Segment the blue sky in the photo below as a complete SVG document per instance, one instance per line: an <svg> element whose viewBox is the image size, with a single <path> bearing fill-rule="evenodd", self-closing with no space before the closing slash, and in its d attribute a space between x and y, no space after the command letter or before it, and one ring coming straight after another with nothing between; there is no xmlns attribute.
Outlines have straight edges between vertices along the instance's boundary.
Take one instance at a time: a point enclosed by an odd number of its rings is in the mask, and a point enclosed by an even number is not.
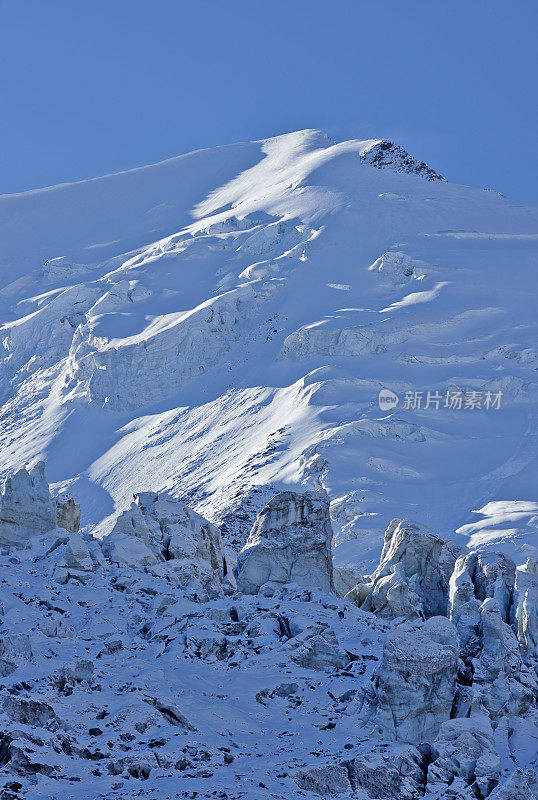
<svg viewBox="0 0 538 800"><path fill-rule="evenodd" d="M536 200L538 106L536 93L538 8L537 0L464 0L371 0L106 0L0 0L0 194L118 171L160 160L197 148L269 136L304 127L320 128L337 138L392 138L454 182L490 187L521 200Z"/></svg>

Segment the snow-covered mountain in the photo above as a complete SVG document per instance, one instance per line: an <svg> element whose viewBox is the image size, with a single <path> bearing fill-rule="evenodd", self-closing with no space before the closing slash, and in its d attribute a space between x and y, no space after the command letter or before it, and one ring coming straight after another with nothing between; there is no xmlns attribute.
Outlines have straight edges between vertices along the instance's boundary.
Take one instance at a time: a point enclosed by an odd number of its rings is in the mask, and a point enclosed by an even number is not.
<svg viewBox="0 0 538 800"><path fill-rule="evenodd" d="M314 800L322 795L350 800L538 800L538 634L537 369L538 207L514 202L493 192L454 185L391 141L336 142L313 130L267 140L202 151L118 175L0 198L0 475L6 479L0 498L0 796L3 800L217 798L221 800Z"/></svg>
<svg viewBox="0 0 538 800"><path fill-rule="evenodd" d="M537 370L538 209L487 191L453 185L393 143L373 140L336 143L320 132L307 130L262 141L195 152L160 164L102 178L0 198L1 428L0 469L4 472L44 459L56 489L69 489L83 505L83 525L105 534L136 491L167 489L222 526L231 543L241 545L269 487L328 490L341 561L376 562L385 525L395 515L415 518L445 536L459 530L462 540L481 545L500 540L519 561L536 554ZM384 387L399 395L397 408L379 408L378 393ZM230 528L232 516L246 524Z"/></svg>

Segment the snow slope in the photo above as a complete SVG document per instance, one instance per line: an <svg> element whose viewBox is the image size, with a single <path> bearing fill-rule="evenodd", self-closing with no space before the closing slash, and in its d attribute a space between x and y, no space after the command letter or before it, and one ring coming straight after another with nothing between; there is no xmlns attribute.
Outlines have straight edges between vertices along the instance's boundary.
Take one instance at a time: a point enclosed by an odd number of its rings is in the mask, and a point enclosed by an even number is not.
<svg viewBox="0 0 538 800"><path fill-rule="evenodd" d="M450 184L395 145L373 140L336 143L320 132L306 130L262 141L195 152L160 164L84 182L0 198L0 426L0 472L44 460L56 490L70 490L83 507L82 525L104 535L136 491L167 489L219 525L233 548L244 544L253 517L269 493L278 488L326 489L330 497L338 563L370 568L378 559L384 531L391 517L409 517L475 548L501 547L519 563L538 554L536 488L537 460L537 371L538 207L514 202L493 192ZM482 408L405 407L405 392L447 392L481 392ZM377 393L386 387L401 398L396 409L380 410ZM501 408L483 408L487 392L501 399Z"/></svg>

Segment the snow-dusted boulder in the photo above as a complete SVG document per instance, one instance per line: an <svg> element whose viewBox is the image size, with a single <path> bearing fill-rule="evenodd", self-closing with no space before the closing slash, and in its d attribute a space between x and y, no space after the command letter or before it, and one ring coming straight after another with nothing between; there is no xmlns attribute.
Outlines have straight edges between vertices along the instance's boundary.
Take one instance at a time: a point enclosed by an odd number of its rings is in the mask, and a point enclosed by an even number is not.
<svg viewBox="0 0 538 800"><path fill-rule="evenodd" d="M47 703L21 697L7 695L4 699L2 705L2 712L12 720L20 724L43 727L47 722L55 717L54 709Z"/></svg>
<svg viewBox="0 0 538 800"><path fill-rule="evenodd" d="M435 738L442 723L449 718L456 690L459 649L457 630L445 617L432 617L420 623L405 622L390 632L385 641L382 661L376 677L373 701L375 709L374 721L378 735L390 740L418 744L430 742Z"/></svg>
<svg viewBox="0 0 538 800"><path fill-rule="evenodd" d="M98 565L95 552L101 548L98 542L92 547L93 542L87 542L85 537L78 532L74 532L62 540L55 552L61 554L54 572L54 579L60 583L66 583L71 579L85 583Z"/></svg>
<svg viewBox="0 0 538 800"><path fill-rule="evenodd" d="M402 617L410 620L447 614L449 582L458 550L452 543L445 542L422 526L412 521L393 519L386 530L380 564L366 583L359 584L346 596L365 610L374 612L390 618Z"/></svg>
<svg viewBox="0 0 538 800"><path fill-rule="evenodd" d="M246 594L272 593L276 587L288 583L329 592L334 592L331 551L332 532L328 501L323 497L312 493L300 494L288 490L275 495L259 514L245 546L239 555L236 570L238 590Z"/></svg>
<svg viewBox="0 0 538 800"><path fill-rule="evenodd" d="M71 694L75 683L91 683L94 673L94 665L92 661L88 659L79 659L71 663L64 665L55 677L55 683L58 689L66 694Z"/></svg>
<svg viewBox="0 0 538 800"><path fill-rule="evenodd" d="M355 790L364 790L368 797L383 798L390 800L415 800L421 795L424 778L421 753L413 746L396 744L391 746L379 745L371 751L356 757L350 761L346 763L350 780ZM360 797L365 797L361 792Z"/></svg>
<svg viewBox="0 0 538 800"><path fill-rule="evenodd" d="M431 754L433 761L429 767L427 775L427 787L430 792L437 792L439 797L444 797L448 786L456 797L459 790L464 797L470 788L469 796L487 797L500 780L501 768L500 760L495 748L494 735L489 718L485 714L468 718L451 719L443 723L433 745Z"/></svg>
<svg viewBox="0 0 538 800"><path fill-rule="evenodd" d="M0 523L0 545L24 547L33 535L50 531L56 527L56 504L50 495L49 488L45 475L45 467L44 462L39 462L29 472L24 468L11 475L6 479L1 500Z"/></svg>
<svg viewBox="0 0 538 800"><path fill-rule="evenodd" d="M110 761L108 765L109 772L113 775L121 775L125 777L131 777L140 780L146 780L149 778L151 771L159 766L159 762L154 751L149 750L142 753L132 753Z"/></svg>
<svg viewBox="0 0 538 800"><path fill-rule="evenodd" d="M339 764L325 764L301 769L295 775L295 781L301 789L323 796L338 796L344 793L347 797L374 798L385 798L389 800L416 800L422 793L424 778L421 753L416 748L409 745L394 744L389 746L380 744L372 750Z"/></svg>
<svg viewBox="0 0 538 800"><path fill-rule="evenodd" d="M164 493L145 492L136 495L131 508L119 517L110 535L103 540L103 548L110 562L119 566L148 567L156 575L164 575L183 586L192 581L196 584L220 592L224 584L228 585L233 581L223 549L219 530L183 503Z"/></svg>
<svg viewBox="0 0 538 800"><path fill-rule="evenodd" d="M143 567L155 564L159 561L164 559L162 541L162 531L151 524L151 520L146 520L137 498L128 511L123 512L116 522L111 534L103 539L103 549L110 562L120 566Z"/></svg>
<svg viewBox="0 0 538 800"><path fill-rule="evenodd" d="M288 653L291 661L304 668L331 672L335 669L343 669L350 663L350 657L340 646L333 629L326 625L319 625L308 628L292 639L282 648L282 652Z"/></svg>
<svg viewBox="0 0 538 800"><path fill-rule="evenodd" d="M349 795L352 791L352 787L348 775L348 771L345 766L338 764L328 764L300 770L295 774L295 780L300 789L323 796L337 796L343 794Z"/></svg>

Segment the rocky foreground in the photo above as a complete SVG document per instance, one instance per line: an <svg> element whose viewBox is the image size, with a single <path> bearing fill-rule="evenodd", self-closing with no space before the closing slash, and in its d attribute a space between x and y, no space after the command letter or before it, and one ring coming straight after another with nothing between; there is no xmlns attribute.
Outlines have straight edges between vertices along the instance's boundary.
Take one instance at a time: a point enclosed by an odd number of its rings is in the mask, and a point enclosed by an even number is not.
<svg viewBox="0 0 538 800"><path fill-rule="evenodd" d="M345 798L406 800L444 798L511 800L537 799L537 725L538 566L530 560L521 570L506 555L464 551L411 521L394 520L387 529L380 564L369 577L332 567L332 530L325 496L281 491L262 509L238 558L224 548L219 529L182 503L164 494L140 493L103 541L79 531L80 509L71 497L51 498L42 463L29 472L21 469L5 482L0 519L0 798L24 798L222 798Z"/></svg>

